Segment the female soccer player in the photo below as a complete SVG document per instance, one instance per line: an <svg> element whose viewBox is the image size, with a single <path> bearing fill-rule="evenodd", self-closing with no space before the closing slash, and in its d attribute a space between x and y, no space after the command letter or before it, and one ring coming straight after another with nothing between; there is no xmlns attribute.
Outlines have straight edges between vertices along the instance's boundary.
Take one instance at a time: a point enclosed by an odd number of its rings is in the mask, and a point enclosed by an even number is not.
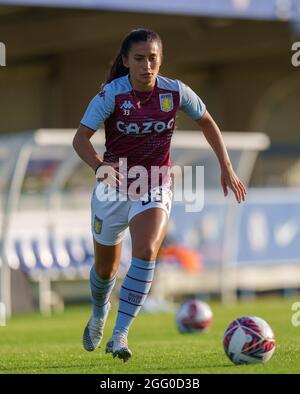
<svg viewBox="0 0 300 394"><path fill-rule="evenodd" d="M246 189L233 170L220 130L206 109L204 104L194 91L180 81L167 78L159 75L162 58L162 43L158 33L144 29L138 29L130 32L122 43L120 51L111 68L109 76L103 88L91 101L81 121L73 142L73 146L78 155L95 171L96 181L92 199L92 230L94 242L95 261L90 274L90 281L93 310L83 334L83 346L88 351L94 351L101 342L104 327L110 307L109 299L116 280L116 273L119 267L122 242L125 230L129 226L132 242L132 258L131 265L121 287L119 309L113 334L106 346L106 351L126 361L131 357L132 353L128 346L127 336L131 324L141 308L151 287L157 253L166 233L171 206L170 175L170 145L175 123L176 112L180 109L189 115L199 126L215 153L220 164L221 172L221 184L226 197L229 187L233 192L238 202L245 200ZM102 159L94 149L90 141L91 137L103 122L105 126L106 150ZM151 173L153 167L165 169L158 178ZM139 186L134 185L139 179Z"/></svg>

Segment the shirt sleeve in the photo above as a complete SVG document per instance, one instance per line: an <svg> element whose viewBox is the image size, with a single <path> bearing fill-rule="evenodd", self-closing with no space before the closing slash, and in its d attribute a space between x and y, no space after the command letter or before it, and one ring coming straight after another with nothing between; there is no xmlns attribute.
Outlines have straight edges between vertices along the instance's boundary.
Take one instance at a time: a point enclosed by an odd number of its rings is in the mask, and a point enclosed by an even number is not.
<svg viewBox="0 0 300 394"><path fill-rule="evenodd" d="M178 80L180 96L180 107L179 109L183 111L194 120L200 119L204 114L206 111L206 107L205 105L198 95L188 86L182 82Z"/></svg>
<svg viewBox="0 0 300 394"><path fill-rule="evenodd" d="M83 125L95 131L99 128L104 121L113 113L115 105L115 96L112 91L112 89L108 86L107 86L93 98L89 104L85 112L83 117L80 122Z"/></svg>

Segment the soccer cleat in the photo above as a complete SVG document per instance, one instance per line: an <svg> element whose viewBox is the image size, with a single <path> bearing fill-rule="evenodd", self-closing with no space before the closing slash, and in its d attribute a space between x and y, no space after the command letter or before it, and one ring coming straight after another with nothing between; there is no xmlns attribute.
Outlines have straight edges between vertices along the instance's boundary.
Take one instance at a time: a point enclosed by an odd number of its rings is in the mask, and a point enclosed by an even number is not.
<svg viewBox="0 0 300 394"><path fill-rule="evenodd" d="M109 341L108 341L106 345L106 349L105 352L108 353L113 353L113 341L111 337Z"/></svg>
<svg viewBox="0 0 300 394"><path fill-rule="evenodd" d="M104 317L104 319L94 318L96 317L91 316L86 327L85 328L83 335L83 339L82 340L84 349L89 352L93 351L97 348L98 348L101 342L103 336L103 332L105 324L111 306L109 302L108 307L108 308Z"/></svg>
<svg viewBox="0 0 300 394"><path fill-rule="evenodd" d="M125 362L129 360L132 355L131 351L128 347L128 343L127 336L123 333L117 333L110 338L106 346L106 353L112 353L113 357L117 357L121 359Z"/></svg>

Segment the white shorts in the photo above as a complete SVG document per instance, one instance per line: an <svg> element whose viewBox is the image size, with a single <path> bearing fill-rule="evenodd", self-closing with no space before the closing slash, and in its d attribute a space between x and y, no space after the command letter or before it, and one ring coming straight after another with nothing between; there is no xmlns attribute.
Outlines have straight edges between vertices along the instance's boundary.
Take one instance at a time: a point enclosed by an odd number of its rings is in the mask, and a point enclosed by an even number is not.
<svg viewBox="0 0 300 394"><path fill-rule="evenodd" d="M163 209L167 214L169 219L172 205L172 192L168 186L161 186L153 189L138 200L110 201L108 197L117 192L112 186L109 186L102 182L96 182L93 192L91 204L91 228L95 241L104 245L115 245L122 241L129 223L134 216L150 208L158 207ZM127 197L123 195L125 199Z"/></svg>

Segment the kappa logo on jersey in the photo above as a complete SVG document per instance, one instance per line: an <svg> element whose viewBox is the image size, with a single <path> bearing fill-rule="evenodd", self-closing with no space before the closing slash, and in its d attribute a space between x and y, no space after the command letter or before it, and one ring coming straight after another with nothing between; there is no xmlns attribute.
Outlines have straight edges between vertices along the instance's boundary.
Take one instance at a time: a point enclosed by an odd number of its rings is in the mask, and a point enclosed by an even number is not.
<svg viewBox="0 0 300 394"><path fill-rule="evenodd" d="M121 106L120 108L123 109L128 109L126 110L135 109L135 107L131 102L130 100L125 100Z"/></svg>
<svg viewBox="0 0 300 394"><path fill-rule="evenodd" d="M160 107L163 112L170 112L174 107L173 101L173 97L172 93L168 93L166 94L161 94L159 95L160 103Z"/></svg>

